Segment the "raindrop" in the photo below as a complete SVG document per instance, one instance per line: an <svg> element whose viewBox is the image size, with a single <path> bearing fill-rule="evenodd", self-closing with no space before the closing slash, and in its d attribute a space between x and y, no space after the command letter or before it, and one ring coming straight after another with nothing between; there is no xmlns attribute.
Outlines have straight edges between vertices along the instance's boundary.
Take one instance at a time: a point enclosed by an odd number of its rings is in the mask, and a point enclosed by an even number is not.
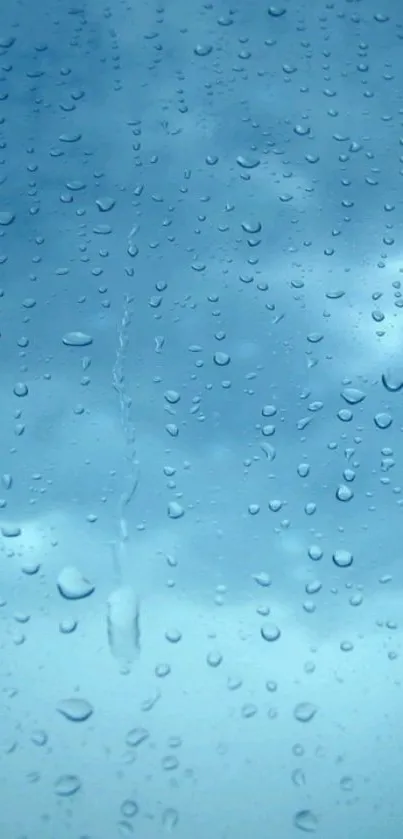
<svg viewBox="0 0 403 839"><path fill-rule="evenodd" d="M347 387L342 391L341 395L346 402L353 405L362 402L366 398L366 394L360 390L355 388Z"/></svg>
<svg viewBox="0 0 403 839"><path fill-rule="evenodd" d="M163 757L162 762L162 768L166 771L172 771L176 770L179 766L179 762L178 758L174 755L168 755Z"/></svg>
<svg viewBox="0 0 403 839"><path fill-rule="evenodd" d="M308 549L308 555L310 559L314 561L318 561L322 559L323 557L323 550L317 545L311 545Z"/></svg>
<svg viewBox="0 0 403 839"><path fill-rule="evenodd" d="M279 639L281 635L281 631L280 631L279 627L274 624L266 623L261 628L261 635L263 639L269 642L273 642Z"/></svg>
<svg viewBox="0 0 403 839"><path fill-rule="evenodd" d="M353 562L353 557L352 553L347 550L343 549L337 549L333 554L332 558L335 565L341 568L345 568L351 566Z"/></svg>
<svg viewBox="0 0 403 839"><path fill-rule="evenodd" d="M128 666L137 658L140 651L140 606L132 588L128 586L123 586L111 593L107 601L107 633L109 648L113 656L124 666Z"/></svg>
<svg viewBox="0 0 403 839"><path fill-rule="evenodd" d="M69 797L73 795L78 792L81 787L81 781L77 775L64 774L59 776L55 783L55 792L58 796L65 797Z"/></svg>
<svg viewBox="0 0 403 839"><path fill-rule="evenodd" d="M257 167L260 165L260 161L258 159L250 157L246 158L244 155L240 155L235 159L240 167L246 169L252 169Z"/></svg>
<svg viewBox="0 0 403 839"><path fill-rule="evenodd" d="M170 628L165 632L165 636L168 641L173 644L176 644L180 642L182 638L182 634L180 630L176 628Z"/></svg>
<svg viewBox="0 0 403 839"><path fill-rule="evenodd" d="M63 343L67 346L76 347L83 347L92 344L93 338L89 335L85 333L78 331L73 331L65 334L62 339Z"/></svg>
<svg viewBox="0 0 403 839"><path fill-rule="evenodd" d="M15 216L12 212L6 211L0 211L0 226L9 226L14 221L15 217Z"/></svg>
<svg viewBox="0 0 403 839"><path fill-rule="evenodd" d="M175 404L179 402L180 400L180 395L177 391L171 390L169 390L164 393L164 397L169 404Z"/></svg>
<svg viewBox="0 0 403 839"><path fill-rule="evenodd" d="M127 746L131 747L136 748L146 741L150 737L148 730L142 727L138 727L130 730L127 734L125 740Z"/></svg>
<svg viewBox="0 0 403 839"><path fill-rule="evenodd" d="M133 799L127 799L122 802L120 809L122 815L126 818L134 818L137 814L139 812L139 808L137 804Z"/></svg>
<svg viewBox="0 0 403 839"><path fill-rule="evenodd" d="M296 813L294 817L294 826L304 832L311 833L315 833L318 827L319 823L317 816L310 810L306 809L307 810L301 810Z"/></svg>
<svg viewBox="0 0 403 839"><path fill-rule="evenodd" d="M6 524L1 526L1 535L6 538L15 538L20 536L22 532L21 528L17 525L10 524L6 525Z"/></svg>
<svg viewBox="0 0 403 839"><path fill-rule="evenodd" d="M219 351L215 353L213 357L214 363L218 366L227 366L230 362L230 357L227 353Z"/></svg>
<svg viewBox="0 0 403 839"><path fill-rule="evenodd" d="M374 420L375 425L380 429L384 430L388 428L392 425L393 420L390 414L384 412L380 412L375 415Z"/></svg>
<svg viewBox="0 0 403 839"><path fill-rule="evenodd" d="M209 55L212 51L212 46L207 44L201 45L203 44L198 44L194 49L194 54L198 56L203 57Z"/></svg>
<svg viewBox="0 0 403 839"><path fill-rule="evenodd" d="M13 391L14 393L17 397L24 397L28 395L28 386L25 384L27 383L19 382L14 385Z"/></svg>
<svg viewBox="0 0 403 839"><path fill-rule="evenodd" d="M171 501L168 505L168 514L169 518L173 519L177 519L181 518L185 515L185 511L184 507L175 501Z"/></svg>
<svg viewBox="0 0 403 839"><path fill-rule="evenodd" d="M403 387L403 371L395 369L389 368L386 372L382 374L382 383L386 389L390 392L396 392L400 391Z"/></svg>
<svg viewBox="0 0 403 839"><path fill-rule="evenodd" d="M285 7L272 5L268 7L268 14L272 17L277 18L283 16L286 12L286 11Z"/></svg>
<svg viewBox="0 0 403 839"><path fill-rule="evenodd" d="M57 710L60 714L70 721L75 722L83 722L89 719L93 713L93 707L87 700L80 698L69 698L58 703Z"/></svg>
<svg viewBox="0 0 403 839"><path fill-rule="evenodd" d="M107 212L113 209L116 203L114 199L110 197L103 197L96 199L96 203L101 213L102 212Z"/></svg>
<svg viewBox="0 0 403 839"><path fill-rule="evenodd" d="M71 600L76 600L88 597L94 592L95 587L75 566L66 566L60 573L57 580L57 586L61 595L66 599Z"/></svg>
<svg viewBox="0 0 403 839"><path fill-rule="evenodd" d="M336 497L339 501L346 502L351 500L354 496L353 492L348 486L344 485L340 485L336 492Z"/></svg>
<svg viewBox="0 0 403 839"><path fill-rule="evenodd" d="M173 808L168 808L163 811L162 816L162 825L165 830L170 833L174 830L178 823L179 819L179 815L177 810Z"/></svg>
<svg viewBox="0 0 403 839"><path fill-rule="evenodd" d="M207 657L207 661L208 665L214 669L219 667L223 660L223 658L222 654L218 651L213 651L208 653Z"/></svg>
<svg viewBox="0 0 403 839"><path fill-rule="evenodd" d="M318 709L314 704L307 702L301 702L295 706L294 711L294 718L300 722L305 723L310 722L314 718L316 714Z"/></svg>

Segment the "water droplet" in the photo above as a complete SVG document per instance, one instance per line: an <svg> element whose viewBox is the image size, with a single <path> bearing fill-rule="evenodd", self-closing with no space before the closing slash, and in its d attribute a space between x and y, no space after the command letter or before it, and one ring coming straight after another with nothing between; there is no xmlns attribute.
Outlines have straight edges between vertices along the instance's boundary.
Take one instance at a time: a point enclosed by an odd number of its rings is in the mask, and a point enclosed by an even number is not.
<svg viewBox="0 0 403 839"><path fill-rule="evenodd" d="M246 169L254 169L260 165L260 160L251 157L247 157L240 155L235 159L240 167Z"/></svg>
<svg viewBox="0 0 403 839"><path fill-rule="evenodd" d="M179 815L177 810L173 808L168 808L163 811L162 816L162 825L165 830L170 833L174 830L178 823L179 819Z"/></svg>
<svg viewBox="0 0 403 839"><path fill-rule="evenodd" d="M182 505L175 501L171 501L168 505L168 514L169 518L173 519L177 519L182 518L185 514L185 510Z"/></svg>
<svg viewBox="0 0 403 839"><path fill-rule="evenodd" d="M15 218L14 214L8 211L0 211L0 226L9 226L13 222Z"/></svg>
<svg viewBox="0 0 403 839"><path fill-rule="evenodd" d="M122 815L126 818L134 818L138 814L139 810L138 804L134 800L130 799L127 799L122 802L120 809Z"/></svg>
<svg viewBox="0 0 403 839"><path fill-rule="evenodd" d="M24 397L28 395L28 386L25 384L27 383L19 382L14 385L13 391L16 396L20 397Z"/></svg>
<svg viewBox="0 0 403 839"><path fill-rule="evenodd" d="M21 528L17 525L11 524L5 524L1 526L1 535L6 538L15 538L20 536L22 532Z"/></svg>
<svg viewBox="0 0 403 839"><path fill-rule="evenodd" d="M37 746L42 747L47 744L48 740L48 736L46 732L43 730L37 730L32 733L31 738L33 744Z"/></svg>
<svg viewBox="0 0 403 839"><path fill-rule="evenodd" d="M81 787L81 781L77 775L63 774L56 780L54 789L57 795L63 797L68 797L73 795L77 793Z"/></svg>
<svg viewBox="0 0 403 839"><path fill-rule="evenodd" d="M374 420L375 425L380 429L384 430L388 428L392 425L393 420L390 414L385 412L380 412L375 415Z"/></svg>
<svg viewBox="0 0 403 839"><path fill-rule="evenodd" d="M319 821L316 815L311 810L305 809L307 810L301 810L296 813L294 817L294 826L304 832L315 833L318 828Z"/></svg>
<svg viewBox="0 0 403 839"><path fill-rule="evenodd" d="M281 635L281 631L280 631L279 627L274 624L266 623L261 628L261 635L263 639L269 642L273 642L279 639Z"/></svg>
<svg viewBox="0 0 403 839"><path fill-rule="evenodd" d="M270 462L274 460L276 456L276 452L275 448L271 445L267 443L261 443L260 446L261 450L263 451Z"/></svg>
<svg viewBox="0 0 403 839"><path fill-rule="evenodd" d="M165 632L165 636L168 641L173 644L176 644L180 642L182 638L182 634L180 630L174 627L172 627Z"/></svg>
<svg viewBox="0 0 403 839"><path fill-rule="evenodd" d="M91 704L85 699L72 697L72 698L65 699L60 701L57 706L57 711L68 720L74 722L83 722L89 719L93 713L94 710Z"/></svg>
<svg viewBox="0 0 403 839"><path fill-rule="evenodd" d="M57 582L57 586L61 595L66 599L71 600L76 600L88 597L94 592L95 586L86 578L83 575L75 566L66 566L60 573Z"/></svg>
<svg viewBox="0 0 403 839"><path fill-rule="evenodd" d="M166 771L172 771L176 770L179 766L179 762L178 758L174 755L167 755L162 758L162 768Z"/></svg>
<svg viewBox="0 0 403 839"><path fill-rule="evenodd" d="M294 718L300 722L305 723L310 722L314 718L316 714L318 709L314 704L307 702L301 702L296 705L294 709Z"/></svg>
<svg viewBox="0 0 403 839"><path fill-rule="evenodd" d="M150 737L148 730L142 727L137 727L130 730L126 736L125 741L127 746L134 748L136 748L146 741Z"/></svg>
<svg viewBox="0 0 403 839"><path fill-rule="evenodd" d="M299 124L294 127L294 133L300 136L306 136L310 134L310 127L308 126L304 126Z"/></svg>
<svg viewBox="0 0 403 839"><path fill-rule="evenodd" d="M332 558L335 565L341 568L345 568L351 566L353 562L353 557L352 553L347 550L343 549L337 549L333 554Z"/></svg>
<svg viewBox="0 0 403 839"><path fill-rule="evenodd" d="M340 780L340 786L343 791L350 792L354 789L354 782L352 777L350 776L343 776Z"/></svg>
<svg viewBox="0 0 403 839"><path fill-rule="evenodd" d="M6 490L10 490L12 487L13 483L13 479L11 475L5 472L2 476L1 480L3 485Z"/></svg>
<svg viewBox="0 0 403 839"><path fill-rule="evenodd" d="M82 347L87 346L93 343L93 340L91 336L87 334L80 331L73 331L65 334L62 339L63 343L67 346L74 347Z"/></svg>
<svg viewBox="0 0 403 839"><path fill-rule="evenodd" d="M403 389L403 370L396 368L389 368L386 372L382 374L382 383L386 389L390 392L397 392Z"/></svg>
<svg viewBox="0 0 403 839"><path fill-rule="evenodd" d="M308 555L311 560L316 561L320 561L323 557L323 551L321 547L317 545L311 545L308 549Z"/></svg>
<svg viewBox="0 0 403 839"><path fill-rule="evenodd" d="M230 362L231 361L230 357L227 353L219 351L215 353L213 357L214 363L218 366L227 366Z"/></svg>
<svg viewBox="0 0 403 839"><path fill-rule="evenodd" d="M212 651L208 653L207 657L207 661L208 665L214 669L219 667L221 664L223 660L223 658L222 654L218 651Z"/></svg>
<svg viewBox="0 0 403 839"><path fill-rule="evenodd" d="M341 395L346 402L353 405L362 402L366 398L366 394L360 390L352 387L347 387L342 391Z"/></svg>
<svg viewBox="0 0 403 839"><path fill-rule="evenodd" d="M111 593L107 601L107 634L110 651L115 658L124 666L130 666L133 661L138 658L141 643L140 618L140 605L131 586L123 586Z"/></svg>
<svg viewBox="0 0 403 839"><path fill-rule="evenodd" d="M277 18L283 16L286 12L286 8L281 6L270 5L268 9L268 14L272 17Z"/></svg>
<svg viewBox="0 0 403 839"><path fill-rule="evenodd" d="M115 203L116 203L114 199L110 197L101 197L96 199L96 203L100 212L107 212L111 210L115 207Z"/></svg>
<svg viewBox="0 0 403 839"><path fill-rule="evenodd" d="M346 502L351 500L354 496L353 492L348 486L344 485L340 485L336 492L336 497L339 501Z"/></svg>
<svg viewBox="0 0 403 839"><path fill-rule="evenodd" d="M266 572L263 572L263 571L253 575L253 578L257 584L263 587L269 587L271 584L271 579L270 575Z"/></svg>
<svg viewBox="0 0 403 839"><path fill-rule="evenodd" d="M179 402L180 400L180 395L177 391L171 390L169 390L164 393L164 397L169 404L175 404Z"/></svg>
<svg viewBox="0 0 403 839"><path fill-rule="evenodd" d="M208 55L212 52L212 48L213 49L211 45L204 44L198 44L194 49L194 54L198 56L203 57Z"/></svg>

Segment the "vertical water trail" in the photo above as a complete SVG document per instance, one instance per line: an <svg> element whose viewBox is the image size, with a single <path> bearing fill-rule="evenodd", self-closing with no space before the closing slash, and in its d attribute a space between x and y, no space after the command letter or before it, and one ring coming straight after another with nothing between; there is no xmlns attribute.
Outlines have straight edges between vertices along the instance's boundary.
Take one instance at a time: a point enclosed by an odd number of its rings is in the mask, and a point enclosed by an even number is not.
<svg viewBox="0 0 403 839"><path fill-rule="evenodd" d="M125 295L122 317L118 328L117 347L112 373L112 385L118 396L118 406L120 421L124 437L126 470L123 478L124 484L118 500L117 521L117 536L112 545L116 587L109 597L107 603L107 631L109 646L112 654L126 671L138 656L140 651L140 596L126 580L131 569L130 534L127 516L130 503L137 489L139 478L139 462L137 458L135 426L132 417L132 400L127 391L125 377L125 365L129 340L133 298Z"/></svg>

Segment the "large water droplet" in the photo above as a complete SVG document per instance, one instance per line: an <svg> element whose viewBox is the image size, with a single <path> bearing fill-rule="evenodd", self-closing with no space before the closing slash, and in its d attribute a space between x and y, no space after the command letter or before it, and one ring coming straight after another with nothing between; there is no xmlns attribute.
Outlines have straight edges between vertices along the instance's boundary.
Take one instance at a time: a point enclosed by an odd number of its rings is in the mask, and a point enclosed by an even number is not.
<svg viewBox="0 0 403 839"><path fill-rule="evenodd" d="M140 650L140 607L133 590L130 586L124 586L114 591L109 597L107 603L107 632L109 645L112 655L123 665L129 665L138 657Z"/></svg>
<svg viewBox="0 0 403 839"><path fill-rule="evenodd" d="M57 586L61 595L66 599L71 600L76 600L88 597L90 595L94 592L95 587L75 566L66 566L60 573L57 580Z"/></svg>
<svg viewBox="0 0 403 839"><path fill-rule="evenodd" d="M87 700L77 697L65 699L60 701L57 706L57 711L68 720L74 722L83 722L89 719L93 712L93 707Z"/></svg>
<svg viewBox="0 0 403 839"><path fill-rule="evenodd" d="M347 550L343 549L337 549L333 554L332 558L335 565L341 568L345 568L351 566L353 562L353 557L352 553Z"/></svg>
<svg viewBox="0 0 403 839"><path fill-rule="evenodd" d="M92 344L93 338L89 335L80 331L73 331L65 334L62 339L63 343L67 346L74 347L83 347Z"/></svg>
<svg viewBox="0 0 403 839"><path fill-rule="evenodd" d="M77 775L64 774L59 776L55 783L55 792L58 796L65 797L69 797L73 795L78 792L81 787L81 781Z"/></svg>
<svg viewBox="0 0 403 839"><path fill-rule="evenodd" d="M261 628L261 635L263 639L269 642L273 642L279 639L281 634L279 627L274 624L266 623Z"/></svg>
<svg viewBox="0 0 403 839"><path fill-rule="evenodd" d="M301 810L296 813L294 817L294 823L295 827L305 832L310 833L315 833L318 827L319 823L317 816L311 810L305 809L307 810Z"/></svg>
<svg viewBox="0 0 403 839"><path fill-rule="evenodd" d="M297 721L305 723L312 720L316 714L318 709L314 704L307 702L301 702L296 705L294 709L294 716Z"/></svg>
<svg viewBox="0 0 403 839"><path fill-rule="evenodd" d="M366 394L362 391L358 389L350 387L345 387L341 394L344 400L349 404L358 404L366 398Z"/></svg>

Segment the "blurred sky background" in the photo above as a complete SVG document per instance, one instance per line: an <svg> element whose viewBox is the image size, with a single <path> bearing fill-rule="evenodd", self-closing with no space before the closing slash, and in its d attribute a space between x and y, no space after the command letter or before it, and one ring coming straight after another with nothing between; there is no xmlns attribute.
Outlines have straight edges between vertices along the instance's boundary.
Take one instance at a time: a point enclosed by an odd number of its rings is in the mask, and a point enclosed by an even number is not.
<svg viewBox="0 0 403 839"><path fill-rule="evenodd" d="M403 314L401 241L403 214L403 10L397 0L284 0L279 4L186 0L113 2L3 0L0 10L0 633L0 839L245 839L292 839L309 832L321 839L400 839L402 832L402 702Z"/></svg>

